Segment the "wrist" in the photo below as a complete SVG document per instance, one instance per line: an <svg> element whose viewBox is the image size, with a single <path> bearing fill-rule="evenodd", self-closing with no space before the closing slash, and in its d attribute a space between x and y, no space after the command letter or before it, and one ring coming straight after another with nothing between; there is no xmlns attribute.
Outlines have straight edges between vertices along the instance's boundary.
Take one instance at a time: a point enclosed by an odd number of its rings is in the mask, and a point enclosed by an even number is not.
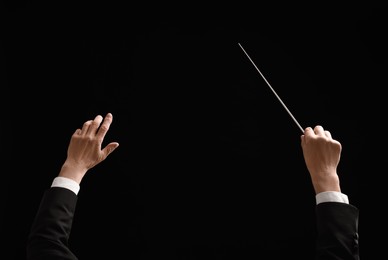
<svg viewBox="0 0 388 260"><path fill-rule="evenodd" d="M69 178L69 179L73 180L79 184L80 184L83 178L87 171L87 169L82 169L81 167L74 165L73 165L70 163L65 162L62 166L60 172L58 176L61 177Z"/></svg>
<svg viewBox="0 0 388 260"><path fill-rule="evenodd" d="M338 175L337 174L333 174L333 175L326 176L318 178L313 179L312 181L314 189L316 194L329 191L341 192L340 184Z"/></svg>

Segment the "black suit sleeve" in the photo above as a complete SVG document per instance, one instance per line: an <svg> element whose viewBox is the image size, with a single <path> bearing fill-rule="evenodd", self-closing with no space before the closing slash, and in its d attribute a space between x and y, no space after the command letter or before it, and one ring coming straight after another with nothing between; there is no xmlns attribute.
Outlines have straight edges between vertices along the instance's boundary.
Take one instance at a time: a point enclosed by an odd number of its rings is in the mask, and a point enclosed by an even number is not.
<svg viewBox="0 0 388 260"><path fill-rule="evenodd" d="M316 259L323 260L323 259L344 260L359 260L359 243L358 228L359 210L352 205L348 204L333 202L324 202L326 203L321 203L316 206L318 239L317 240L317 250Z"/></svg>
<svg viewBox="0 0 388 260"><path fill-rule="evenodd" d="M68 246L68 241L71 230L77 199L77 195L68 189L57 187L53 187L45 191L35 218L31 228L27 243L27 260L40 260L57 259L76 260L77 258L70 250Z"/></svg>

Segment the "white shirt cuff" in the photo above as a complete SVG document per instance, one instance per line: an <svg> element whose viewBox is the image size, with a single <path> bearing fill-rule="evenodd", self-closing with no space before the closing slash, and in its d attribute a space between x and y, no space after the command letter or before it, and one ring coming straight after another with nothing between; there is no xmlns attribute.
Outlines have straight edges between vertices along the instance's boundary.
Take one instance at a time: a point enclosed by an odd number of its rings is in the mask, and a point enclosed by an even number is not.
<svg viewBox="0 0 388 260"><path fill-rule="evenodd" d="M53 181L51 187L59 187L66 188L72 191L77 195L80 189L80 185L75 181L71 179L63 177L55 177Z"/></svg>
<svg viewBox="0 0 388 260"><path fill-rule="evenodd" d="M332 191L325 191L327 192L323 192L316 194L316 204L318 204L324 202L339 202L349 204L348 196L347 195L340 192Z"/></svg>

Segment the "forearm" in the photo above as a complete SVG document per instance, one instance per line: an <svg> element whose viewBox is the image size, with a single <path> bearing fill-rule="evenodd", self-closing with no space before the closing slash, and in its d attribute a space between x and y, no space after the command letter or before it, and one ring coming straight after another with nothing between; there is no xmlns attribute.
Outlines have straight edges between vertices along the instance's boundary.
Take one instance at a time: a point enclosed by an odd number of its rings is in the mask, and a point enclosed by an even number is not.
<svg viewBox="0 0 388 260"><path fill-rule="evenodd" d="M75 193L67 189L57 187L53 187L45 192L33 223L27 243L27 260L44 259L53 259L56 257L62 257L59 259L77 259L72 253L68 247L68 241L70 233L77 200L77 197Z"/></svg>
<svg viewBox="0 0 388 260"><path fill-rule="evenodd" d="M357 208L352 205L348 204L332 202L328 202L326 203L321 203L316 207L317 221L317 230L318 234L316 260L324 259L349 260L359 260L358 222L359 212Z"/></svg>

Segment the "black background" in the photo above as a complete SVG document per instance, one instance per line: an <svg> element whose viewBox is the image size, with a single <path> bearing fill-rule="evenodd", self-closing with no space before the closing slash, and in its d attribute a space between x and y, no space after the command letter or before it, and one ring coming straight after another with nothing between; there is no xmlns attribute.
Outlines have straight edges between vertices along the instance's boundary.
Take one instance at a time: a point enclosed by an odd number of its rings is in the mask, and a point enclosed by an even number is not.
<svg viewBox="0 0 388 260"><path fill-rule="evenodd" d="M153 259L166 256L170 259L263 259L282 259L294 255L301 259L313 259L315 238L314 192L303 159L300 147L301 131L284 109L239 46L240 42L303 128L320 124L332 132L333 137L342 143L343 149L339 171L343 192L349 195L350 202L360 208L360 250L362 259L372 259L383 252L384 238L376 234L383 233L385 217L384 209L385 142L385 97L387 60L386 39L386 6L344 4L330 6L301 4L242 6L149 5L139 6L83 6L37 5L20 3L4 5L2 16L1 66L2 104L1 142L3 157L1 224L5 259L24 259L26 237L43 192L49 187L65 158L68 142L74 130L98 114L114 113L114 120L105 142L118 141L121 145L107 160L90 171L82 182L70 244L80 259Z"/></svg>

